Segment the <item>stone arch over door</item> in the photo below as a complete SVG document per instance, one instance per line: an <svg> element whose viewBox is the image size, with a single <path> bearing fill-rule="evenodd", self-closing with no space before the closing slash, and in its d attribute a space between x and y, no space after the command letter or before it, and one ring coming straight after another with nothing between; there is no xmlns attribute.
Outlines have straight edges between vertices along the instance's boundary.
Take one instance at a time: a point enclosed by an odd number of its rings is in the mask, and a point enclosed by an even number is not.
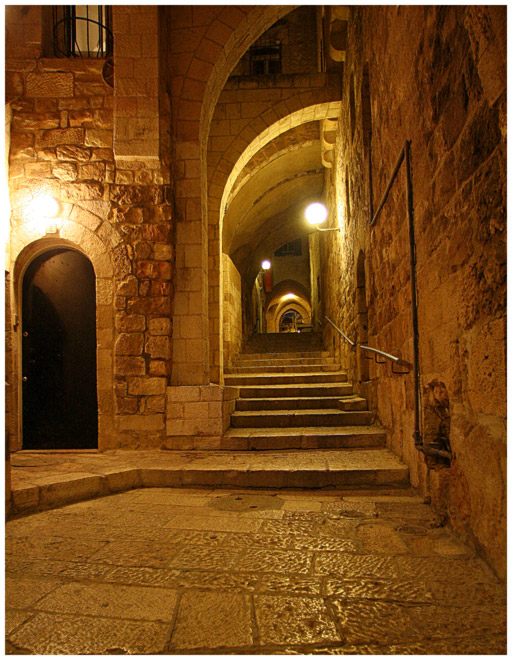
<svg viewBox="0 0 513 661"><path fill-rule="evenodd" d="M114 285L114 277L112 263L106 247L100 239L92 232L83 227L79 229L72 223L65 223L59 234L40 236L35 228L28 224L19 226L13 231L11 243L11 262L13 266L13 272L11 298L15 313L14 328L9 329L12 334L13 358L12 374L6 376L13 381L13 405L16 412L15 433L11 441L11 450L21 450L22 398L21 388L22 380L22 348L20 326L22 311L22 288L23 278L30 264L42 254L55 249L69 249L79 252L91 262L95 276L96 322L96 372L98 415L98 449L102 450L110 446L115 437L113 370L113 349L114 327L112 308Z"/></svg>

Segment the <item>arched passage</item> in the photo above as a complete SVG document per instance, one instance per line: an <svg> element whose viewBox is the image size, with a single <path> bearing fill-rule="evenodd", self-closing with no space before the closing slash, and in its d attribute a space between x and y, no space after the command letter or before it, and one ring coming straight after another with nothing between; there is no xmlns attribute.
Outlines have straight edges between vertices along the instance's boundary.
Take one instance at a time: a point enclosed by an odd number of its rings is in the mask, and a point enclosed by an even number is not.
<svg viewBox="0 0 513 661"><path fill-rule="evenodd" d="M95 276L92 264L81 252L67 247L59 247L42 252L29 263L22 280L22 445L23 449L67 449L96 448L98 444L98 427L96 373L96 325Z"/></svg>

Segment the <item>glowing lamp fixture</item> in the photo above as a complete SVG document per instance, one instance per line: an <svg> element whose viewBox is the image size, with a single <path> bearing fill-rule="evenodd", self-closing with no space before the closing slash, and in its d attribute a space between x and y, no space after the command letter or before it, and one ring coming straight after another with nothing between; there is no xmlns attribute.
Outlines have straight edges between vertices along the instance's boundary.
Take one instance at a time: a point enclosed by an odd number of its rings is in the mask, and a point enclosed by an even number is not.
<svg viewBox="0 0 513 661"><path fill-rule="evenodd" d="M296 298L295 294L291 293L289 293L285 295L284 294L283 299L292 299Z"/></svg>
<svg viewBox="0 0 513 661"><path fill-rule="evenodd" d="M61 227L61 220L56 217L60 209L60 205L56 199L46 194L42 194L32 199L27 208L30 221L47 232L55 232Z"/></svg>
<svg viewBox="0 0 513 661"><path fill-rule="evenodd" d="M315 225L322 224L326 219L328 214L328 210L324 204L317 202L311 204L306 208L305 213L306 219L310 224Z"/></svg>
<svg viewBox="0 0 513 661"><path fill-rule="evenodd" d="M29 204L27 208L32 219L45 218L52 218L56 216L59 211L59 203L52 197L46 194L35 197Z"/></svg>
<svg viewBox="0 0 513 661"><path fill-rule="evenodd" d="M305 215L307 222L314 226L316 230L321 231L338 231L342 228L332 228L322 229L317 226L323 223L326 221L328 215L328 211L325 205L319 202L314 202L307 206L305 210Z"/></svg>
<svg viewBox="0 0 513 661"><path fill-rule="evenodd" d="M270 261L266 259L267 260L263 260L261 264L262 269L265 271L269 270L271 267L271 263Z"/></svg>

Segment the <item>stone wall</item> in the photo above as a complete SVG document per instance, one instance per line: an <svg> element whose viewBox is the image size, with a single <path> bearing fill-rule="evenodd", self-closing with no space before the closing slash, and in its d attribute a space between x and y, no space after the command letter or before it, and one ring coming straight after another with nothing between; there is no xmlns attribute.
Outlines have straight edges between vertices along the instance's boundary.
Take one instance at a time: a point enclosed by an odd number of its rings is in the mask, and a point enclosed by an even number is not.
<svg viewBox="0 0 513 661"><path fill-rule="evenodd" d="M242 297L241 278L239 273L228 255L223 254L223 308L222 312L223 316L223 360L224 368L230 367L234 358L239 354L242 347Z"/></svg>
<svg viewBox="0 0 513 661"><path fill-rule="evenodd" d="M329 313L353 339L358 333L357 259L361 250L364 256L370 345L412 361L411 301L404 162L375 227L369 227L368 155L364 144L364 67L368 66L371 104L373 201L375 210L406 139L411 140L416 243L423 431L427 434L448 432L453 458L449 469L427 460L413 446L413 377L391 375L390 365L370 365L370 398L388 432L390 446L409 464L413 483L420 486L463 536L481 550L502 577L505 573L506 394L505 389L505 179L505 7L399 7L355 8L351 19L335 165L327 179L330 210L342 227L341 233L323 240L323 285ZM342 347L353 377L357 375L356 356ZM331 329L326 328L326 343L331 343Z"/></svg>
<svg viewBox="0 0 513 661"><path fill-rule="evenodd" d="M97 318L97 359L100 448L157 446L165 435L165 391L170 372L171 305L175 255L173 247L174 225L168 176L152 153L144 154L142 132L136 159L114 140L114 131L131 112L129 97L117 98L102 76L103 61L95 59L38 58L41 51L41 7L10 7L8 13L7 99L13 108L9 168L12 212L11 220L10 269L14 274L13 291L19 286L19 275L38 249L62 245L78 248L93 262L96 278ZM38 225L28 213L27 203L41 193L48 193L60 202L60 217L56 226L50 228ZM19 48L14 36L28 31L34 37ZM113 24L126 18L125 31L130 32L129 15L120 8ZM17 428L14 432L14 450L22 445ZM19 352L14 367L14 378L20 369Z"/></svg>

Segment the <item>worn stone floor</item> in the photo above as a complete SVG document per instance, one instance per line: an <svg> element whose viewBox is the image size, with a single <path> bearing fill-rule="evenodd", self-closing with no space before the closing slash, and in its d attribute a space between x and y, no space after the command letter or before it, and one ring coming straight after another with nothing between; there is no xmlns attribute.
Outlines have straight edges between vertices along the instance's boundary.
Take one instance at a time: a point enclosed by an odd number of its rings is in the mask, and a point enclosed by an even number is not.
<svg viewBox="0 0 513 661"><path fill-rule="evenodd" d="M200 654L506 654L506 590L489 569L409 490L349 491L219 490L191 488L143 488L85 501L16 518L6 523L6 652L12 654Z"/></svg>

